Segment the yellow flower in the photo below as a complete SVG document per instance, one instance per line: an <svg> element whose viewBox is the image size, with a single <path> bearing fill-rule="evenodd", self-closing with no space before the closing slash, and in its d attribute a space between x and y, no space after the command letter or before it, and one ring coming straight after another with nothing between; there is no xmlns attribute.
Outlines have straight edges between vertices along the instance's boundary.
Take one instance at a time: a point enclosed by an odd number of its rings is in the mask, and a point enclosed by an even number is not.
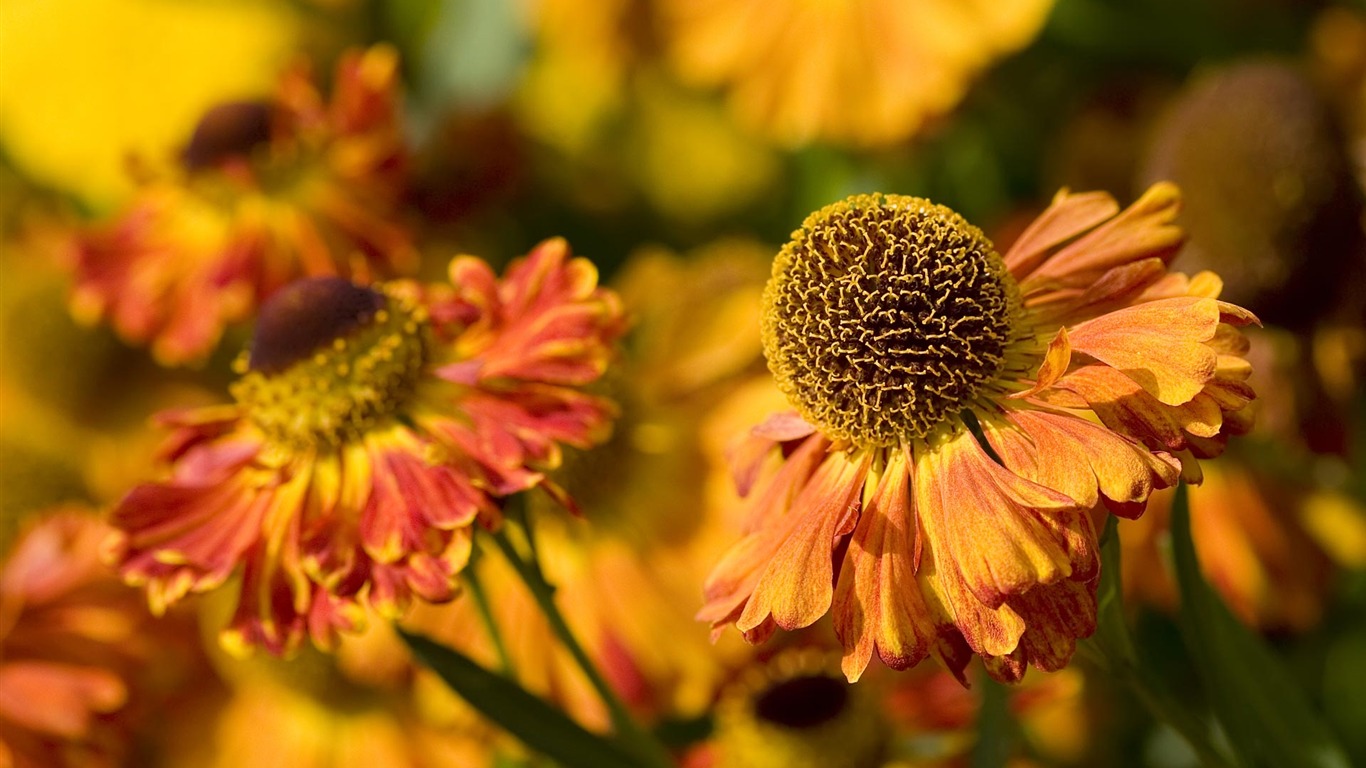
<svg viewBox="0 0 1366 768"><path fill-rule="evenodd" d="M1123 213L1108 195L1063 193L1002 257L982 233L948 209L914 197L856 196L811 214L778 256L764 296L763 337L770 368L796 411L776 415L753 431L747 448L737 454L738 484L751 493L742 536L709 578L702 617L718 628L734 624L753 641L811 624L830 611L845 651L844 672L857 680L875 653L890 667L906 668L933 654L959 675L974 653L999 680L1018 681L1029 663L1050 671L1069 662L1077 639L1093 632L1099 563L1095 524L1107 511L1131 518L1141 513L1152 489L1200 478L1197 457L1218 454L1228 433L1246 431L1249 389L1245 342L1234 327L1256 321L1246 310L1217 300L1218 277L1168 274L1166 264L1180 247L1181 232L1170 224L1179 202L1175 187L1159 184ZM764 458L781 445L784 462L758 483Z"/></svg>
<svg viewBox="0 0 1366 768"><path fill-rule="evenodd" d="M677 71L686 81L705 86L726 86L734 109L745 122L792 146L819 140L866 145L892 143L914 134L927 120L949 112L963 96L971 80L999 57L1025 46L1037 33L1052 6L1051 0L1012 0L964 3L947 0L777 0L665 0L662 10L665 34Z"/></svg>
<svg viewBox="0 0 1366 768"><path fill-rule="evenodd" d="M180 2L173 0L11 0L0 11L0 143L20 166L41 181L74 193L95 207L111 206L133 190L126 166L130 153L159 158L179 146L204 111L219 101L256 97L269 92L276 73L292 51L298 35L295 15L282 2Z"/></svg>

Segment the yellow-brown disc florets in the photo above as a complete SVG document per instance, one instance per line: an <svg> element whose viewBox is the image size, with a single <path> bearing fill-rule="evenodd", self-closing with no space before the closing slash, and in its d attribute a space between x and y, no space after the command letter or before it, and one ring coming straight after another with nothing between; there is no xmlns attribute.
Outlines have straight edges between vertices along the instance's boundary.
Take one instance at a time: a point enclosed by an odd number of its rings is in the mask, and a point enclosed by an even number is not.
<svg viewBox="0 0 1366 768"><path fill-rule="evenodd" d="M766 357L779 385L803 416L831 436L862 446L884 446L927 435L945 419L958 413L1002 369L1020 305L1018 290L1003 261L985 235L952 210L920 198L890 195L859 195L812 213L777 257L764 296L763 334Z"/></svg>
<svg viewBox="0 0 1366 768"><path fill-rule="evenodd" d="M430 353L426 312L412 298L358 286L336 277L303 279L282 290L263 307L249 356L240 362L246 375L232 387L234 396L251 421L272 440L293 447L334 446L359 437L396 414L412 393Z"/></svg>

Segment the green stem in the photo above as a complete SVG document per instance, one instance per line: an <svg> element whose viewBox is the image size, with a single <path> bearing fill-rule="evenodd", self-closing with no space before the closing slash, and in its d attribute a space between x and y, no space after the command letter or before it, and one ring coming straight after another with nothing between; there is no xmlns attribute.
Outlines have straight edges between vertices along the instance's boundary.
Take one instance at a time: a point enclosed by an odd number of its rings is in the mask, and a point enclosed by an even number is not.
<svg viewBox="0 0 1366 768"><path fill-rule="evenodd" d="M1174 699L1164 690L1154 686L1128 664L1122 664L1117 675L1156 718L1172 728L1194 749L1202 764L1208 768L1233 768L1233 764L1214 744L1209 736L1209 728L1199 717Z"/></svg>
<svg viewBox="0 0 1366 768"><path fill-rule="evenodd" d="M476 608L494 647L499 660L500 670L506 676L515 678L515 671L513 661L508 651L499 627L492 612L487 593L482 584L477 571L472 564L464 573L468 591L475 604Z"/></svg>
<svg viewBox="0 0 1366 768"><path fill-rule="evenodd" d="M1143 659L1131 636L1123 604L1121 580L1121 552L1116 519L1111 515L1101 538L1102 571L1097 597L1098 608L1097 630L1091 638L1078 644L1078 653L1109 673L1128 687L1157 720L1169 726L1182 736L1199 757L1203 765L1215 768L1232 768L1232 762L1211 742L1208 724L1173 698L1167 690L1158 684L1156 676L1144 669Z"/></svg>
<svg viewBox="0 0 1366 768"><path fill-rule="evenodd" d="M670 768L673 764L664 747L638 725L579 643L555 603L553 586L548 583L535 559L524 558L508 536L506 525L492 534L492 539L526 585L557 638L570 653L608 710L615 731L622 742L651 768Z"/></svg>

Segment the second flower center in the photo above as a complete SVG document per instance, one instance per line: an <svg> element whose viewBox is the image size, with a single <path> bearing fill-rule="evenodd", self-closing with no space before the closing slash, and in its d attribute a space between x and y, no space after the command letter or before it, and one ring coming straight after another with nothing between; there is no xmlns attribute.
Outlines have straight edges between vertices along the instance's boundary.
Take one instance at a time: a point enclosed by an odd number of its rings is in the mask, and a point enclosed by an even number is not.
<svg viewBox="0 0 1366 768"><path fill-rule="evenodd" d="M414 300L355 285L338 278L310 278L292 284L273 297L262 309L244 377L233 386L234 397L248 410L248 416L270 439L296 447L335 446L358 438L399 411L413 391L429 353L426 313Z"/></svg>

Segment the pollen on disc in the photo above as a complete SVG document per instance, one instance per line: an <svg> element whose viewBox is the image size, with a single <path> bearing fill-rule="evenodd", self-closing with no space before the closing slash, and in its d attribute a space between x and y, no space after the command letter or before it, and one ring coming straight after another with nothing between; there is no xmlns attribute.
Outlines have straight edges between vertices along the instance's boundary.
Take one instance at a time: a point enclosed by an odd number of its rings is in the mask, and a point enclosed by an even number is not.
<svg viewBox="0 0 1366 768"><path fill-rule="evenodd" d="M780 253L765 291L763 324L765 353L779 385L806 418L828 434L861 445L891 445L924 435L968 405L980 389L1000 372L1018 311L1018 289L987 237L952 210L917 197L862 195L828 206L810 216Z"/></svg>

